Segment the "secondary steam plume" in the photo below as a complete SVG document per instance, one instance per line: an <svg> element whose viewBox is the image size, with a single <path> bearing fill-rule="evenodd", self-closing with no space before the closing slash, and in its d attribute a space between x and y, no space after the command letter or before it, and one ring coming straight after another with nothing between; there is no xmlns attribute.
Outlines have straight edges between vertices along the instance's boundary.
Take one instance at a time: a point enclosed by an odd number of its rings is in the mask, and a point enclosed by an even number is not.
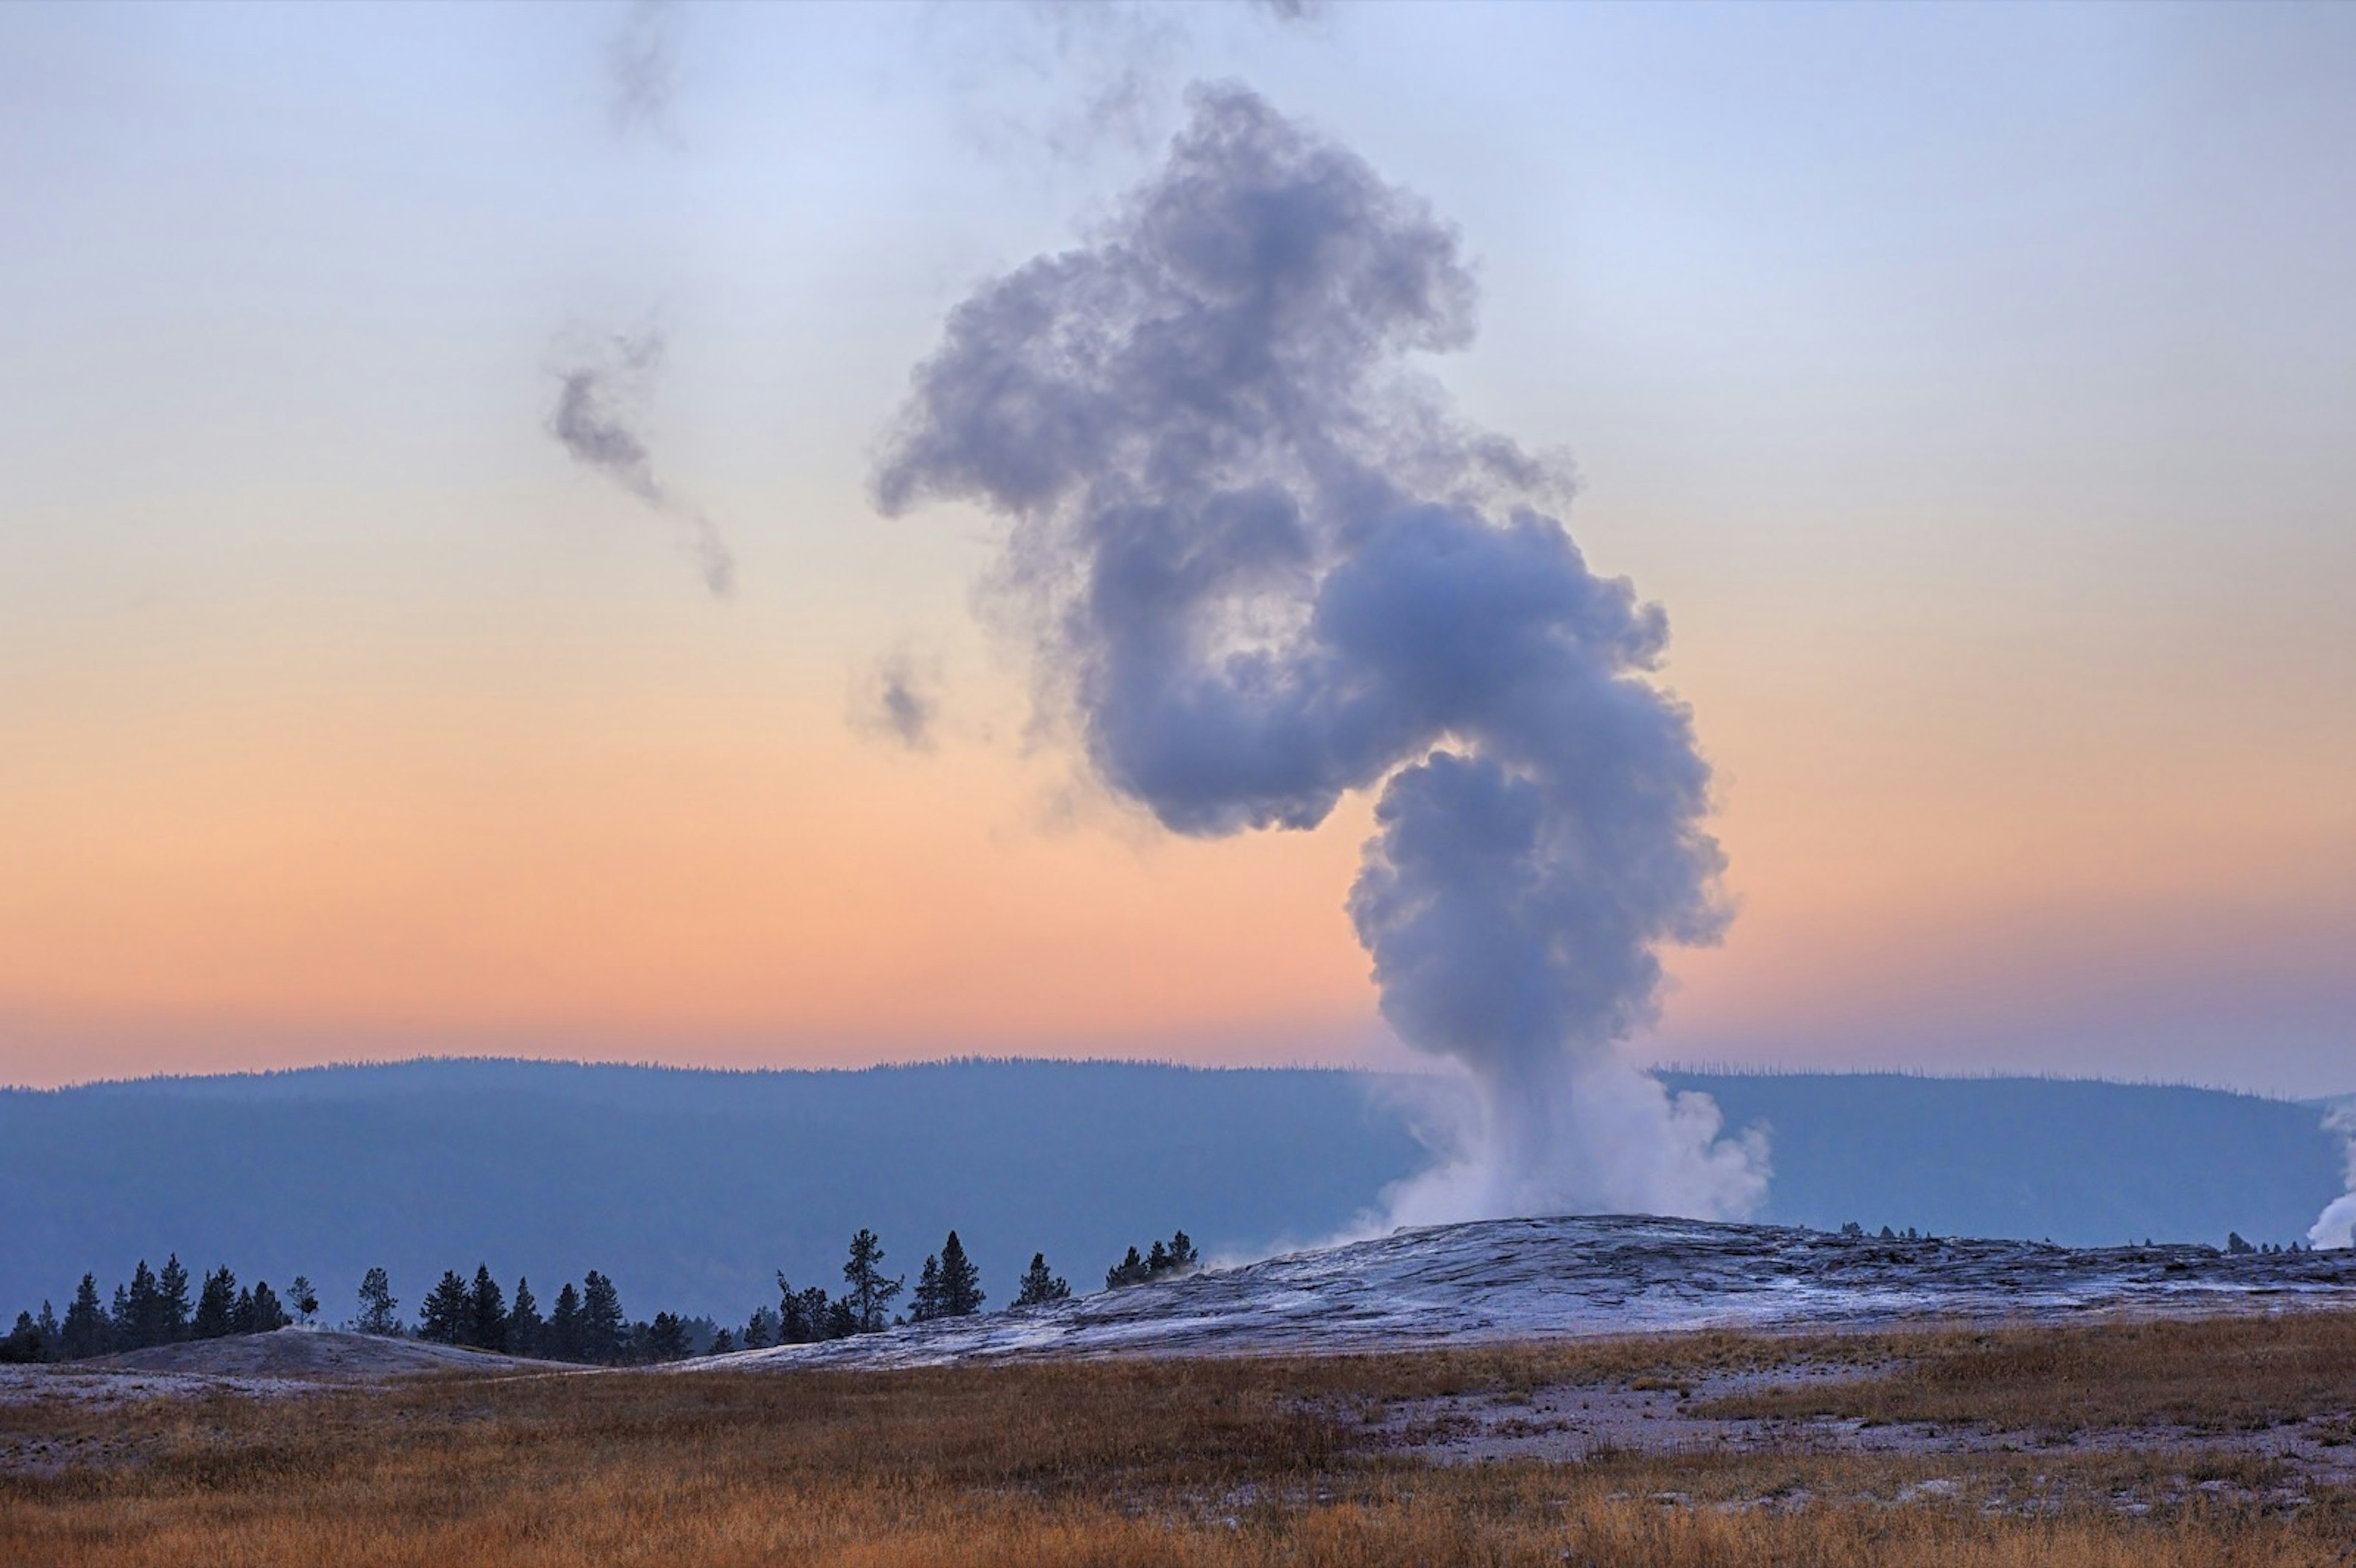
<svg viewBox="0 0 2356 1568"><path fill-rule="evenodd" d="M905 647L885 655L875 661L854 688L850 717L854 729L914 752L932 750L941 706L939 660L922 656Z"/></svg>
<svg viewBox="0 0 2356 1568"><path fill-rule="evenodd" d="M734 591L734 560L707 516L671 492L657 476L648 447L635 429L646 395L666 349L662 335L651 330L637 336L618 336L577 355L560 374L560 394L547 427L577 462L602 473L650 508L677 521L684 529L709 591L723 598Z"/></svg>
<svg viewBox="0 0 2356 1568"><path fill-rule="evenodd" d="M1472 336L1474 287L1452 230L1348 151L1309 136L1245 89L1199 89L1167 163L1084 248L1032 261L956 307L940 349L924 365L875 475L879 504L895 513L928 497L970 498L1012 520L1001 580L1098 774L1174 831L1202 837L1319 824L1346 791L1379 788L1376 822L1348 908L1375 964L1385 1015L1408 1044L1469 1068L1486 1108L1483 1136L1461 1161L1392 1196L1396 1218L1411 1221L1582 1208L1739 1215L1764 1193L1764 1147L1724 1138L1706 1096L1676 1096L1621 1058L1616 1042L1653 1016L1662 982L1659 944L1712 941L1724 923L1719 847L1703 828L1710 782L1685 708L1651 682L1667 624L1622 581L1594 576L1561 523L1536 508L1565 488L1551 469L1503 440L1465 429L1401 370L1406 354L1462 347Z"/></svg>
<svg viewBox="0 0 2356 1568"><path fill-rule="evenodd" d="M2326 1128L2340 1133L2347 1140L2347 1192L2327 1206L2307 1236L2310 1246L2329 1249L2356 1247L2356 1105L2343 1105L2326 1118Z"/></svg>

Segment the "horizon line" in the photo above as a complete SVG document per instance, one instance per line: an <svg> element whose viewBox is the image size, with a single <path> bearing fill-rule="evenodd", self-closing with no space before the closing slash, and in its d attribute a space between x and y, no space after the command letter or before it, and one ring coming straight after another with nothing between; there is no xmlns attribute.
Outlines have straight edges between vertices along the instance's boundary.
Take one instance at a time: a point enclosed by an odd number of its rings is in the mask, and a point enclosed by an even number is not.
<svg viewBox="0 0 2356 1568"><path fill-rule="evenodd" d="M1449 1079L1461 1075L1442 1067L1422 1070L1295 1061L1258 1063L1196 1063L1163 1057L1034 1055L970 1052L859 1065L741 1067L671 1062L650 1059L607 1059L425 1052L405 1057L344 1058L301 1065L102 1077L48 1086L16 1083L0 1083L0 1093L58 1094L80 1090L246 1079L265 1080L319 1073L434 1066L507 1066L648 1072L712 1076L842 1076L948 1067L1033 1065L1135 1068L1210 1073L1317 1072L1379 1078ZM2185 1089L2297 1104L2327 1104L2350 1098L2356 1091L2300 1095L2189 1079L1986 1069L1934 1070L1912 1065L1813 1067L1776 1063L1671 1060L1644 1067L1650 1073L1707 1078L1901 1078L1933 1082L2089 1083L2134 1088Z"/></svg>

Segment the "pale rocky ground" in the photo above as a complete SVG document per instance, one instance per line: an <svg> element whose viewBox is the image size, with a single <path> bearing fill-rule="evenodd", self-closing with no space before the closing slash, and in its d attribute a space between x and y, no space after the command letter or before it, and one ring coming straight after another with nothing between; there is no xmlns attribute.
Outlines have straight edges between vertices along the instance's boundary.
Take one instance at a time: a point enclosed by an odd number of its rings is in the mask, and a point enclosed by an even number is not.
<svg viewBox="0 0 2356 1568"><path fill-rule="evenodd" d="M1015 1312L991 1313L825 1344L749 1351L686 1365L721 1367L925 1365L1013 1355L1322 1353L1699 1328L1779 1329L1866 1328L1929 1320L2055 1321L2115 1311L2180 1316L2304 1305L2356 1305L2356 1252L2227 1254L2189 1244L2084 1250L2011 1241L1857 1237L1784 1227L1611 1216L1485 1221L1419 1229Z"/></svg>
<svg viewBox="0 0 2356 1568"><path fill-rule="evenodd" d="M1519 1461L1569 1466L1610 1454L1782 1458L1857 1456L1899 1460L1897 1474L1879 1477L1879 1491L1822 1498L1794 1478L1704 1503L1682 1489L1648 1493L1644 1499L1665 1509L1797 1511L1837 1499L1895 1505L1922 1501L1989 1512L2040 1514L2087 1503L2133 1515L2201 1499L2288 1511L2309 1505L2319 1489L2356 1486L2356 1445L2347 1441L2351 1413L2262 1431L2196 1432L2174 1427L2113 1428L2066 1434L1925 1423L1869 1423L1848 1417L1730 1418L1704 1413L1711 1402L1763 1389L1869 1375L1894 1364L1864 1344L1853 1360L1687 1375L1671 1387L1666 1380L1604 1378L1513 1392L1487 1392L1344 1403L1328 1413L1360 1423L1365 1445L1377 1452L1448 1467ZM2117 1489L2091 1489L2055 1461L2106 1453L2131 1460ZM1195 1504L1205 1520L1230 1521L1263 1497L1248 1487L1202 1495ZM1954 1464L1966 1458L2016 1461L1994 1476Z"/></svg>
<svg viewBox="0 0 2356 1568"><path fill-rule="evenodd" d="M1712 1402L1763 1388L1865 1375L1890 1365L1862 1358L1853 1364L1695 1374L1673 1388L1640 1386L1623 1379L1558 1385L1522 1394L1472 1394L1391 1401L1365 1414L1368 1432L1379 1447L1443 1464L1472 1464L1517 1459L1571 1464L1604 1449L1654 1453L1790 1453L1920 1456L2011 1454L2131 1453L2153 1461L2184 1492L2203 1489L2201 1459L2216 1453L2279 1460L2284 1473L2265 1499L2290 1507L2304 1501L2312 1488L2356 1486L2356 1445L2346 1439L2348 1413L2258 1431L2196 1432L2170 1426L2057 1433L1928 1423L1870 1423L1850 1417L1730 1418L1704 1413ZM2232 1490L2231 1483L2209 1483L2210 1491Z"/></svg>
<svg viewBox="0 0 2356 1568"><path fill-rule="evenodd" d="M1792 1228L1614 1216L1483 1221L1411 1230L1017 1311L999 1311L818 1345L782 1347L670 1364L665 1371L891 1367L1039 1355L1318 1354L1708 1328L1795 1331L1887 1327L1920 1321L2063 1321L2117 1312L2160 1316L2356 1305L2356 1252L2229 1254L2190 1244L2084 1250L2012 1241L1853 1237ZM416 1341L305 1328L143 1349L60 1368L0 1368L0 1401L28 1388L123 1386L169 1392L176 1379L262 1385L434 1371L577 1369Z"/></svg>

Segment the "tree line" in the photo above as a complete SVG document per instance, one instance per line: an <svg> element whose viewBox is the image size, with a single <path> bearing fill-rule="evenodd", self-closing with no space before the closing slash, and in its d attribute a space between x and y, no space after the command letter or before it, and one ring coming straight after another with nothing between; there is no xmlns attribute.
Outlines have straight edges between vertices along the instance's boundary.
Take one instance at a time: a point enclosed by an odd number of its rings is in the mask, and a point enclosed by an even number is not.
<svg viewBox="0 0 2356 1568"><path fill-rule="evenodd" d="M297 1275L283 1298L265 1280L243 1287L227 1264L206 1273L191 1298L191 1277L174 1253L159 1272L141 1259L129 1283L116 1285L110 1306L102 1302L94 1275L85 1273L61 1320L47 1299L37 1315L21 1310L12 1330L0 1340L0 1362L74 1360L182 1341L270 1331L311 1318L320 1305L309 1280Z"/></svg>
<svg viewBox="0 0 2356 1568"><path fill-rule="evenodd" d="M905 1276L887 1276L884 1271L884 1251L874 1232L863 1227L851 1237L841 1270L844 1291L831 1297L820 1285L798 1289L783 1272L778 1272L779 1308L756 1310L728 1348L744 1349L819 1342L880 1331L897 1323L932 1321L977 1314L987 1298L978 1269L970 1261L956 1231L949 1232L939 1252L926 1256L905 1317L894 1317L892 1306L906 1287ZM1038 1253L1018 1285L1015 1306L1025 1307L1069 1297L1069 1285L1048 1269L1043 1253Z"/></svg>
<svg viewBox="0 0 2356 1568"><path fill-rule="evenodd" d="M448 1269L420 1305L414 1331L404 1322L386 1269L369 1268L359 1287L350 1329L534 1359L612 1365L674 1360L691 1355L823 1341L979 1313L988 1299L980 1275L953 1229L937 1253L926 1254L912 1292L904 1276L885 1274L883 1243L864 1226L850 1241L838 1295L815 1285L798 1289L779 1271L779 1307L756 1308L740 1330L661 1310L649 1320L631 1321L609 1276L592 1269L578 1285L566 1281L544 1313L526 1277L519 1276L510 1295L483 1263L471 1277ZM225 1264L207 1273L191 1297L190 1276L174 1253L159 1272L141 1259L130 1282L115 1286L112 1307L102 1306L94 1275L86 1273L62 1320L45 1300L38 1315L20 1311L14 1329L0 1340L0 1362L79 1360L156 1345L274 1330L314 1318L320 1303L309 1280L298 1275L283 1297L264 1280L242 1286ZM1200 1260L1184 1231L1142 1255L1134 1246L1105 1275L1108 1290L1192 1272ZM1070 1298L1070 1285L1036 1252L1016 1285L1012 1306L1021 1309Z"/></svg>
<svg viewBox="0 0 2356 1568"><path fill-rule="evenodd" d="M544 1317L526 1277L519 1275L510 1303L486 1265L479 1265L471 1283L447 1270L423 1303L416 1332L420 1339L529 1358L594 1364L627 1364L681 1360L694 1351L694 1338L686 1319L669 1311L659 1311L651 1320L631 1321L623 1310L618 1292L608 1276L595 1270L586 1271L582 1284L564 1283Z"/></svg>
<svg viewBox="0 0 2356 1568"><path fill-rule="evenodd" d="M1199 1254L1185 1232L1179 1230L1167 1244L1158 1240L1152 1243L1149 1253L1141 1256L1137 1247L1130 1246L1123 1260L1108 1270L1105 1279L1106 1289L1113 1290L1196 1272L1200 1265Z"/></svg>

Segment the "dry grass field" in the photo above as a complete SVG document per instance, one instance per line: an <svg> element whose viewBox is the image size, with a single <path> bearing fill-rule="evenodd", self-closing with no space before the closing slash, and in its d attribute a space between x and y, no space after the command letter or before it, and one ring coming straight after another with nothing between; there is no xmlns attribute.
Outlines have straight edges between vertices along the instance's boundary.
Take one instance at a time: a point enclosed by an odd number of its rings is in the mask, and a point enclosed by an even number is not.
<svg viewBox="0 0 2356 1568"><path fill-rule="evenodd" d="M2356 1313L2167 1323L1805 1338L1708 1335L1376 1357L1034 1362L891 1372L644 1372L433 1378L273 1398L159 1398L108 1409L57 1394L0 1406L0 1563L76 1568L331 1568L335 1565L841 1564L1108 1568L1132 1564L1472 1565L1920 1564L2318 1567L2356 1562L2356 1493L2286 1458L2272 1438L2295 1428L2308 1447L2346 1442L2356 1397ZM1593 1449L1573 1465L1525 1457L1440 1465L1416 1435L1416 1413L1442 1406L1508 1410L1607 1392L1670 1402L1743 1440ZM1909 1423L1916 1435L1901 1448L1864 1453L1842 1435Z"/></svg>

